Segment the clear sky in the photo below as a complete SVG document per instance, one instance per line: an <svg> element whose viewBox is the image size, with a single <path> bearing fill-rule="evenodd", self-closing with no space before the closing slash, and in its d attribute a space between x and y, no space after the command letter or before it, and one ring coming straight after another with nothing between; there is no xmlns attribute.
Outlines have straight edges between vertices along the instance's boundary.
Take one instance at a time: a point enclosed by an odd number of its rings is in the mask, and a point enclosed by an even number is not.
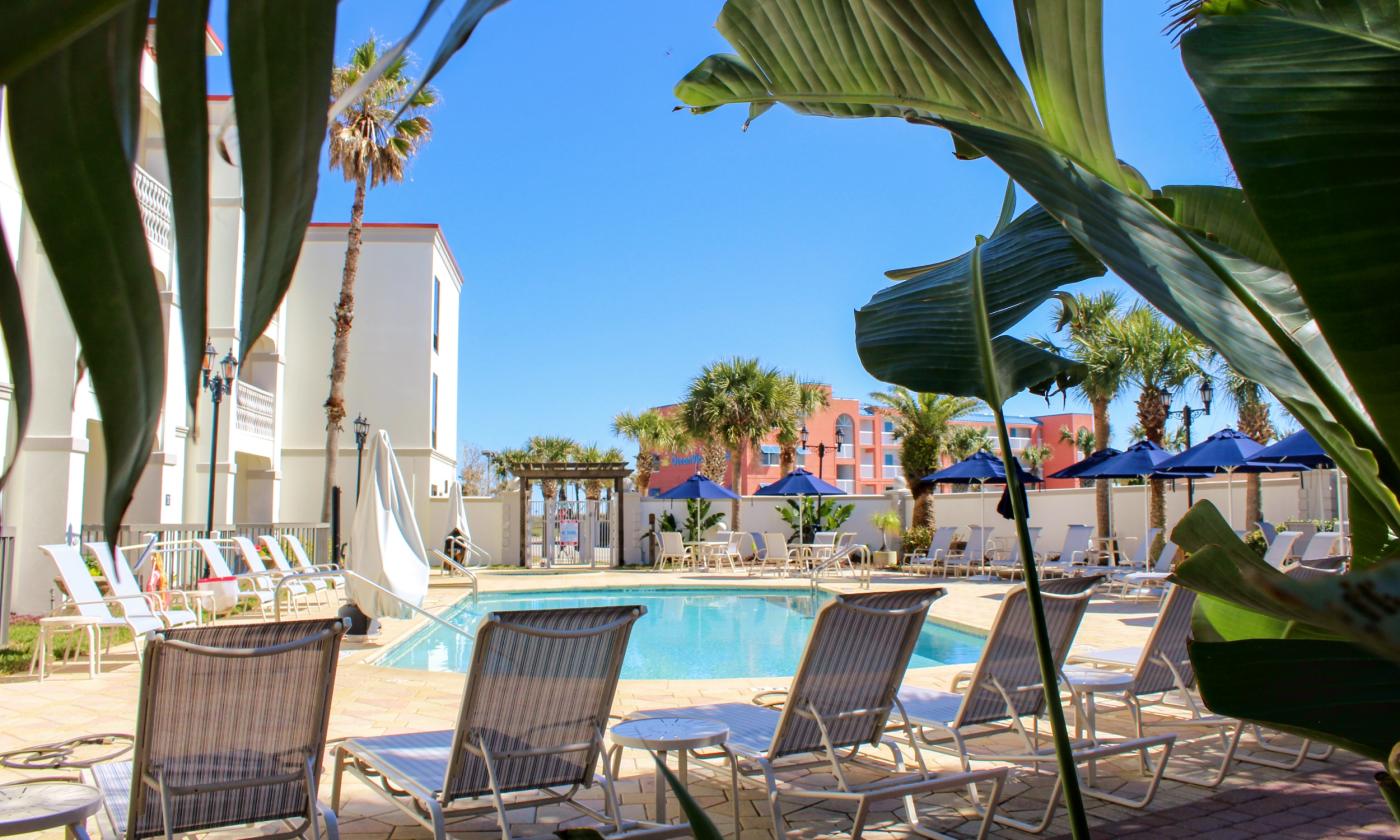
<svg viewBox="0 0 1400 840"><path fill-rule="evenodd" d="M828 120L775 108L741 133L744 110L734 106L701 117L674 111L673 84L708 54L730 50L713 26L721 0L616 0L590 4L515 0L489 16L468 45L435 81L443 101L433 114L434 137L413 162L408 181L371 192L366 220L440 223L464 273L459 430L462 441L489 448L518 444L531 434L563 434L582 441L614 442L609 427L615 412L679 400L689 378L708 362L728 355L750 355L809 379L831 382L838 395L861 397L882 386L861 368L854 348L852 312L885 283L881 271L953 256L994 225L1006 177L990 163L956 161L946 132L892 120ZM1175 183L1225 184L1230 173L1214 129L1163 27L1162 2L1105 2L1105 45L1110 113L1118 153L1157 186ZM337 60L371 32L392 40L409 29L423 3L346 1L339 9ZM330 172L321 181L315 219L347 220L351 201L349 186ZM984 14L1018 66L1012 4L1004 0L982 0ZM455 4L448 3L414 48L420 66L434 48ZM1114 405L1115 445L1123 446L1133 419L1132 394ZM1232 422L1233 410L1223 406L1196 423L1196 438ZM1008 405L1014 413L1041 413L1044 401L1023 395ZM1044 309L1018 330L1029 335L1046 330ZM212 87L226 90L226 67L215 66ZM1077 287L1124 286L1110 277ZM224 0L217 0L213 20L222 20Z"/></svg>

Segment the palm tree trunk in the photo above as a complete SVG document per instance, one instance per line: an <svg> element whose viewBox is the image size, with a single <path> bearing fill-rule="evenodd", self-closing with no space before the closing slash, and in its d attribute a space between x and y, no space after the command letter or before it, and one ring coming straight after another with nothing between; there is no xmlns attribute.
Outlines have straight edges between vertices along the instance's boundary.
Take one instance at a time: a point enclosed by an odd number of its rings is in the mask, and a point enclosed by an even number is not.
<svg viewBox="0 0 1400 840"><path fill-rule="evenodd" d="M1143 428L1145 439L1161 445L1163 441L1166 422L1166 413L1162 406L1161 392L1155 389L1144 389L1139 398L1137 406L1138 423ZM1161 480L1149 480L1149 520L1148 527L1162 529L1154 540L1148 556L1154 563L1165 542L1165 482Z"/></svg>
<svg viewBox="0 0 1400 840"><path fill-rule="evenodd" d="M1251 529L1262 519L1261 500L1261 474L1245 474L1245 529Z"/></svg>
<svg viewBox="0 0 1400 840"><path fill-rule="evenodd" d="M785 476L796 468L797 450L795 445L782 444L780 450L780 473Z"/></svg>
<svg viewBox="0 0 1400 840"><path fill-rule="evenodd" d="M341 421L347 416L344 400L344 385L348 363L349 338L354 314L354 292L361 246L363 217L366 193L366 176L361 172L356 184L349 227L340 293L334 311L334 334L330 375L330 391L325 404L327 427L322 517L323 521L330 520L332 489L337 484L337 463L340 444Z"/></svg>
<svg viewBox="0 0 1400 840"><path fill-rule="evenodd" d="M1104 480L1095 480L1095 489L1097 530L1101 537L1109 536L1111 528L1110 518L1109 497L1111 482ZM1092 402L1094 441L1096 450L1107 448L1110 436L1108 409L1108 400L1097 399Z"/></svg>
<svg viewBox="0 0 1400 840"><path fill-rule="evenodd" d="M913 491L913 500L912 523L915 527L926 527L931 530L936 527L934 507L934 494L932 486L920 483L915 485Z"/></svg>
<svg viewBox="0 0 1400 840"><path fill-rule="evenodd" d="M636 463L637 483L638 491L643 498L647 497L650 480L652 473L652 464L651 453L639 448Z"/></svg>
<svg viewBox="0 0 1400 840"><path fill-rule="evenodd" d="M742 497L745 493L745 471L746 461L745 457L749 448L747 442L741 444L733 454L732 462L734 469L732 478L731 487L736 494ZM731 529L735 531L741 530L741 503L739 498L731 501L732 518Z"/></svg>

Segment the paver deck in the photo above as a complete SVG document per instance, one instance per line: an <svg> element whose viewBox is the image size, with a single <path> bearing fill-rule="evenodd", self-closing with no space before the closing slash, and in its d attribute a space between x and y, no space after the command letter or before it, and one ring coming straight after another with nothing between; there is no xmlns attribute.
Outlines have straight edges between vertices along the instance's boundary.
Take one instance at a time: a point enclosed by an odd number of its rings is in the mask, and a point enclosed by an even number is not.
<svg viewBox="0 0 1400 840"><path fill-rule="evenodd" d="M1215 791L1165 780L1148 812L1139 812L1091 799L1086 802L1096 837L1227 836L1219 825L1181 832L1188 820L1207 817L1232 822L1230 836L1258 836L1263 825L1283 837L1400 837L1378 797L1363 783L1378 766L1340 751L1327 762L1308 761L1295 773L1244 765ZM130 650L114 650L99 679L87 680L85 665L60 666L44 684L24 675L0 679L0 705L5 711L0 751L97 732L134 731L139 669ZM329 738L452 728L464 684L463 675L383 668L367 661L424 622L388 620L375 644L346 645L338 675ZM808 585L725 573L604 571L548 574L482 573L482 591L516 591L574 587L720 584L741 586ZM784 681L768 679L622 681L615 712L743 698ZM931 615L939 621L986 631L1009 584L877 575L876 588L926 583L947 587L950 593L935 604ZM1078 637L1076 649L1140 645L1152 624L1156 603L1095 599ZM415 838L431 835L353 779L347 779L340 817L342 835L351 838ZM651 762L643 752L625 751L618 790L626 816L648 817L654 808ZM800 808L790 801L785 810L794 836L815 837L844 833L849 827L849 809L824 802ZM974 812L964 798L945 794L921 803L928 819L955 836L972 836ZM1027 818L1042 808L1052 782L1051 776L1018 773L1004 809ZM739 840L771 840L773 833L762 789L744 788ZM735 836L726 787L696 773L690 787L726 836ZM511 829L519 836L551 835L562 820L579 823L567 808L516 812ZM434 579L425 607L439 611L469 594L462 580ZM962 666L910 670L907 682L945 689ZM871 814L868 836L901 836L892 802ZM1209 759L1208 743L1200 739L1178 744L1171 761L1186 766ZM1128 788L1142 783L1134 758L1111 763L1101 771ZM451 825L454 837L499 837L492 818ZM1122 734L1129 730L1127 714L1100 712L1100 730ZM1020 831L998 827L994 837L1027 837ZM1062 817L1046 834L1052 837L1068 829ZM833 590L853 590L852 582L825 584ZM937 766L956 770L956 761L947 757ZM245 831L212 833L210 837L241 836ZM0 782L23 774L0 770ZM1339 800L1353 803L1344 809L1331 804ZM1324 833L1302 833L1308 825Z"/></svg>

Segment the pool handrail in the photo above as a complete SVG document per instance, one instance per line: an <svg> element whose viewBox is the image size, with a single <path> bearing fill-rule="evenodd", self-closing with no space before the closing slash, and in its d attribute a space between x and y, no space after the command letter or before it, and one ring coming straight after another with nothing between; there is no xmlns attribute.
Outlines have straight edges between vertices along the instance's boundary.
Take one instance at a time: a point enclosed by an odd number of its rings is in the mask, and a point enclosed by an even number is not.
<svg viewBox="0 0 1400 840"><path fill-rule="evenodd" d="M274 592L274 597L280 598L281 589L288 581L317 579L327 577L351 577L395 599L413 611L450 630L474 641L476 636L464 628L459 627L426 610L378 584L351 570L342 569L334 572L326 571L303 572L284 576L278 580ZM281 603L278 599L275 614L275 621L281 621Z"/></svg>
<svg viewBox="0 0 1400 840"><path fill-rule="evenodd" d="M471 569L458 563L451 557L439 549L434 548L429 550L435 557L439 561L451 567L456 571L467 576L471 583L474 597L478 594L479 588L478 578Z"/></svg>

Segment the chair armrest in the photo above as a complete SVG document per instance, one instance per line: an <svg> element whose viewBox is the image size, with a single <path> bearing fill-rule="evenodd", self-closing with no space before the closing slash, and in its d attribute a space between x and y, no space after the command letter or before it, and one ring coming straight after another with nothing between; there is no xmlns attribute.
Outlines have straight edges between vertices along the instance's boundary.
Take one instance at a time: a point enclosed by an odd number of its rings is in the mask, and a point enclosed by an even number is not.
<svg viewBox="0 0 1400 840"><path fill-rule="evenodd" d="M756 693L750 700L756 705L776 709L781 708L786 702L787 697L789 693L789 689L769 689Z"/></svg>

